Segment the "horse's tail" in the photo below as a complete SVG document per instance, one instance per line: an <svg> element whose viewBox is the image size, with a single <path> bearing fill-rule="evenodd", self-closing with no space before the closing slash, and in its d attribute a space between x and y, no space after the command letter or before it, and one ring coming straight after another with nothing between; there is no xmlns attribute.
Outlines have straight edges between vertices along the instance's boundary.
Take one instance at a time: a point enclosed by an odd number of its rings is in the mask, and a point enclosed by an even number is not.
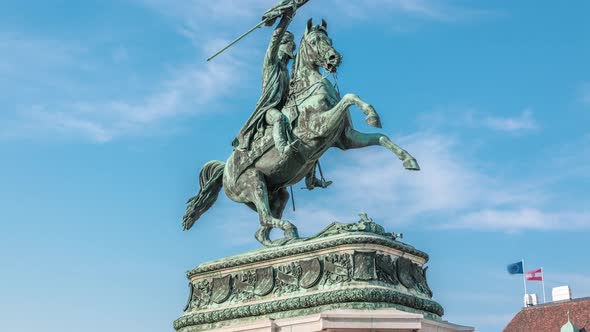
<svg viewBox="0 0 590 332"><path fill-rule="evenodd" d="M184 230L189 230L200 217L216 202L219 192L223 185L223 176L225 164L224 162L214 160L206 163L201 170L199 179L200 185L200 189L198 194L187 201L187 208L182 223Z"/></svg>

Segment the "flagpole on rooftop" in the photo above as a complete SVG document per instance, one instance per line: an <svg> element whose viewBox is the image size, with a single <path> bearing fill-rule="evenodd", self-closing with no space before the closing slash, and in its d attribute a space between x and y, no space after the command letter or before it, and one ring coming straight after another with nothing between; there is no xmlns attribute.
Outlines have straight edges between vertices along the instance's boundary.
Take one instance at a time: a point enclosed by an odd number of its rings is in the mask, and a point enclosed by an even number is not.
<svg viewBox="0 0 590 332"><path fill-rule="evenodd" d="M542 303L546 303L545 289L544 280L545 279L544 276L544 269L545 268L541 267L541 277L543 292L543 300L544 302Z"/></svg>
<svg viewBox="0 0 590 332"><path fill-rule="evenodd" d="M527 295L526 278L524 270L525 271L526 271L524 262L524 258L522 258L522 265L523 271L522 276L523 274L523 280L525 296Z"/></svg>

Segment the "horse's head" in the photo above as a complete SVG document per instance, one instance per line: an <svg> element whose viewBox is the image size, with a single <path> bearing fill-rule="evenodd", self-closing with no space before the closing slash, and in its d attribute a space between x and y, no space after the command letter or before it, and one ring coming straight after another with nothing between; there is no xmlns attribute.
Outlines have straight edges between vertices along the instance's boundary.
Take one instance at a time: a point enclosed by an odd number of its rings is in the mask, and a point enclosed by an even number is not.
<svg viewBox="0 0 590 332"><path fill-rule="evenodd" d="M342 56L336 51L332 45L332 41L327 32L327 24L325 20L322 20L322 25L313 26L312 18L307 21L307 28L300 44L300 49L298 53L298 61L302 61L308 65L310 65L315 68L322 66L326 70L332 73L336 72L337 68L340 64L342 60Z"/></svg>

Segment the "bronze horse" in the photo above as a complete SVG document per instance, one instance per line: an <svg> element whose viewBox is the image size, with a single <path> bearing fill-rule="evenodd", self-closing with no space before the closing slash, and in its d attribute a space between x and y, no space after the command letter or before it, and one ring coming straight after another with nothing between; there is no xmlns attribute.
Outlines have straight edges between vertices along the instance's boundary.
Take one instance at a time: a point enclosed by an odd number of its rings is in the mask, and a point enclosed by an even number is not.
<svg viewBox="0 0 590 332"><path fill-rule="evenodd" d="M362 133L354 129L350 118L349 107L355 104L366 116L366 122L373 127L381 128L379 116L373 107L353 94L347 94L341 97L331 82L319 72L321 66L325 71L333 73L341 63L342 57L334 48L328 35L326 22L322 20L322 25L314 26L310 18L298 51L293 68L289 100L281 112L288 116L293 126L293 132L301 141L296 154L282 159L276 148L268 144L271 140L271 131L267 130L265 136L256 143L260 153L253 158L244 157L244 152L233 151L226 163L219 161L210 161L203 166L200 173L200 192L187 202L187 210L183 220L184 229L188 230L215 202L222 185L227 196L233 201L246 204L258 213L260 225L255 238L265 246L282 245L298 238L297 228L290 222L281 218L289 198L289 194L286 188L299 182L305 177L318 159L332 146L345 150L377 145L383 146L393 152L402 162L405 168L411 170L420 170L417 161L406 151L398 146L385 135L378 133ZM271 228L281 228L284 232L284 238L272 241L269 236Z"/></svg>

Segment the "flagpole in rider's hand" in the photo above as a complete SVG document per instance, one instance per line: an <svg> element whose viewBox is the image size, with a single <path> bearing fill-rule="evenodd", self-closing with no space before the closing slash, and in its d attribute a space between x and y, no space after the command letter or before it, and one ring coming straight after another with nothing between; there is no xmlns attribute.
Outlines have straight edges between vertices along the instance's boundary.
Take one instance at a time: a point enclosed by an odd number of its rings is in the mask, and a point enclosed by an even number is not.
<svg viewBox="0 0 590 332"><path fill-rule="evenodd" d="M253 31L258 28L270 21L272 19L267 19L260 22L249 30L238 37L233 41L221 49L213 55L207 59L208 62L220 54L224 51L238 42Z"/></svg>
<svg viewBox="0 0 590 332"><path fill-rule="evenodd" d="M257 24L250 29L246 32L241 35L207 59L208 62L238 42L252 32L258 28L264 25L270 25L274 24L275 20L282 15L285 8L294 8L294 10L302 6L310 0L282 0L279 4L272 8L267 11L263 17L262 21Z"/></svg>

